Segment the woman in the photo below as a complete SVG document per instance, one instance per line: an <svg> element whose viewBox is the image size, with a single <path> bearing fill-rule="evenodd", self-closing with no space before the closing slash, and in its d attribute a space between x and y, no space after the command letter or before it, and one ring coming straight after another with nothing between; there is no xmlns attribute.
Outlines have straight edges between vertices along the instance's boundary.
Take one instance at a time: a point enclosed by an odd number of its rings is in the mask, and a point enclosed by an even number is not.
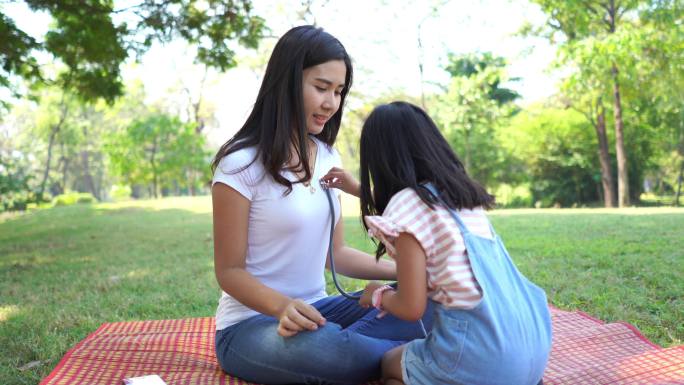
<svg viewBox="0 0 684 385"><path fill-rule="evenodd" d="M380 361L384 352L404 342L424 336L424 329L420 323L402 321L391 316L379 318L377 309L362 308L356 301L339 296L326 296L324 270L330 264L326 258L330 220L327 198L317 182L328 170L341 167L340 155L332 148L340 125L343 104L352 82L352 63L342 44L331 35L314 26L301 26L288 31L275 46L253 109L242 128L218 152L212 165L214 172L212 195L213 200L215 271L218 282L223 291L216 314L216 349L218 359L224 371L249 381L270 384L308 383L357 384L380 376ZM345 246L339 201L335 201L335 227L333 243L337 271L354 279L396 279L396 266L390 261L376 262L372 256ZM424 324L429 330L430 322L428 318Z"/></svg>

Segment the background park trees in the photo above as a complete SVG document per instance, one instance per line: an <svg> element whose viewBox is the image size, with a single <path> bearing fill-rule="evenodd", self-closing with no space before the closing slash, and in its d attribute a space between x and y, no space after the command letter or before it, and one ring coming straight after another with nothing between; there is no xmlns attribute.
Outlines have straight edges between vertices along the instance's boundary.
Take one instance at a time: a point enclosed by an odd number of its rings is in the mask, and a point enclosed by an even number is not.
<svg viewBox="0 0 684 385"><path fill-rule="evenodd" d="M211 71L225 72L234 67L248 68L257 76L262 73L275 36L267 28L274 21L258 15L250 1L178 1L126 3L96 0L78 3L25 1L31 11L51 14L52 22L41 40L18 28L19 23L0 11L0 87L15 97L2 99L0 147L0 209L24 208L28 203L44 200L69 191L86 192L103 201L122 194L143 197L206 193L210 177L208 164L217 146L206 137L224 104L215 104L202 91ZM357 87L352 90L337 144L347 168L355 172L358 166L358 139L363 119L376 104L401 99L426 107L472 175L494 192L502 206L623 206L648 203L643 192L659 196L660 203L679 204L684 170L684 57L683 7L681 1L610 0L590 1L533 0L543 16L532 24L520 19L520 36L541 38L556 48L557 55L549 70L559 79L554 95L532 103L519 96L518 80L507 59L494 52L441 52L442 79L438 82L424 80L426 60L423 50L432 37L419 35L420 95L390 86L375 95ZM168 99L151 100L141 84L123 79L121 70L155 45L181 40L191 48L201 80L199 92L193 94L183 81L169 79ZM317 21L315 0L300 4L293 25ZM425 11L433 18L443 15L446 3L442 2ZM358 70L363 76L364 54L352 52ZM417 32L428 31L427 20Z"/></svg>

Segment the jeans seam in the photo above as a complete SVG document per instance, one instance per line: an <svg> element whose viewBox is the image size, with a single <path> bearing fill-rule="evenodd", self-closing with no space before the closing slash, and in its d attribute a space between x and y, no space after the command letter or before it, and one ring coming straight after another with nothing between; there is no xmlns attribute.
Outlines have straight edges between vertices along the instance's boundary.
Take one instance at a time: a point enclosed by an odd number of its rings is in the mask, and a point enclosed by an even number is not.
<svg viewBox="0 0 684 385"><path fill-rule="evenodd" d="M289 375L294 375L301 376L301 374L296 372L290 371L289 370L275 367L262 363L263 362L254 361L242 355L237 353L235 350L230 347L227 348L232 354L237 356L253 365L288 374ZM336 380L330 380L332 379L316 376L310 376L320 380L333 383L340 383Z"/></svg>

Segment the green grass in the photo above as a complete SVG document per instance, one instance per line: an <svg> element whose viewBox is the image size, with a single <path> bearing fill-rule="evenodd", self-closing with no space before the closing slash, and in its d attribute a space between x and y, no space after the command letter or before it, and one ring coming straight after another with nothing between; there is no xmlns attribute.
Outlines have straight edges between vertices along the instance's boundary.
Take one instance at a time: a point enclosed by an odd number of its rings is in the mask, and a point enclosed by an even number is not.
<svg viewBox="0 0 684 385"><path fill-rule="evenodd" d="M213 273L210 201L207 197L60 207L23 214L0 216L0 384L34 384L49 373L66 351L104 322L213 316L219 292ZM649 339L663 346L682 344L684 334L684 209L651 208L619 210L502 210L492 212L492 221L521 270L546 290L553 304L564 309L579 309L607 321L624 320L637 326ZM360 226L353 205L345 204L346 239L350 245L368 251L373 249ZM347 288L361 287L361 281L343 280ZM24 370L18 369L32 361L40 361L38 366Z"/></svg>

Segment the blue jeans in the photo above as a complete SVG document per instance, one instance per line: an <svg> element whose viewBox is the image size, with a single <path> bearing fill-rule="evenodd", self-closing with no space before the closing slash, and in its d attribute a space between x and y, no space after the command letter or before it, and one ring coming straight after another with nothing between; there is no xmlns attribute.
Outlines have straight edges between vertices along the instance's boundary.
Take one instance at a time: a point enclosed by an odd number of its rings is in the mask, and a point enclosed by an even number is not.
<svg viewBox="0 0 684 385"><path fill-rule="evenodd" d="M277 334L278 320L270 316L258 315L216 332L216 354L221 367L228 373L248 381L265 384L360 384L380 377L380 360L384 353L394 347L411 340L425 337L424 330L429 331L432 324L432 304L428 305L422 324L403 321L389 314L382 318L376 318L378 311L372 308L366 309L359 306L357 301L340 296L330 296L312 304L326 319L326 324L315 331L301 332L292 337L284 338Z"/></svg>

